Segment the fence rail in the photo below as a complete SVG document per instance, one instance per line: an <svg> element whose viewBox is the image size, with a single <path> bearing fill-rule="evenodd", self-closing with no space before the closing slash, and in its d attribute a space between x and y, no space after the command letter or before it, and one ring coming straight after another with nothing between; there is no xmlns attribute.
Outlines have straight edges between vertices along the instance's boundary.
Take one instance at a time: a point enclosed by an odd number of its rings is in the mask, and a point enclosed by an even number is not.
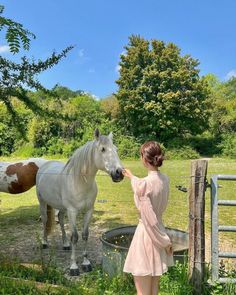
<svg viewBox="0 0 236 295"><path fill-rule="evenodd" d="M232 283L236 283L236 279L228 278L221 278L219 275L219 258L232 258L230 259L236 258L236 252L219 252L219 232L236 232L236 226L231 226L219 225L218 212L218 206L236 206L236 200L218 200L218 180L225 180L236 181L236 175L214 175L211 179L211 253L212 275L212 282L218 281L222 283L226 283L230 282Z"/></svg>

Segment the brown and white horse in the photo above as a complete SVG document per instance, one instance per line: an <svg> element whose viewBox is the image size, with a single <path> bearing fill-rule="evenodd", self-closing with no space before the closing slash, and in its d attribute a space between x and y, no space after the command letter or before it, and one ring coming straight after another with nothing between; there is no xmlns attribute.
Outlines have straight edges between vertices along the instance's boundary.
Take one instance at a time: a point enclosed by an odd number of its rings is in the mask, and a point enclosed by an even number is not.
<svg viewBox="0 0 236 295"><path fill-rule="evenodd" d="M36 184L36 176L37 172L41 165L49 161L44 159L38 158L29 158L31 159L24 160L17 162L0 162L0 192L4 192L12 194L17 194L22 193L28 190Z"/></svg>

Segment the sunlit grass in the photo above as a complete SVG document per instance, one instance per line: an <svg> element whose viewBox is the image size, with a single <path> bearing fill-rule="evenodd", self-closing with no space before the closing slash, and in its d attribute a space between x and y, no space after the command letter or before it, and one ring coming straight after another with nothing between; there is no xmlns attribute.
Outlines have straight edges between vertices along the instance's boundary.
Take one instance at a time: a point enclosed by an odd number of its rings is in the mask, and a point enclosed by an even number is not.
<svg viewBox="0 0 236 295"><path fill-rule="evenodd" d="M112 229L110 228L126 225L137 224L138 218L138 212L134 204L133 197L129 180L125 179L119 183L113 183L110 177L103 172L99 172L97 176L97 182L99 191L95 205L95 211L92 220L92 225L97 225L102 229ZM34 188L25 193L17 195L11 195L0 192L0 244L4 243L4 239L11 239L7 233L16 230L16 227L25 227L29 226L30 228L34 227L38 231L38 223L39 211L38 202ZM191 161L187 160L174 160L176 161L166 160L160 170L170 177L170 194L168 207L164 215L164 222L166 226L188 231L188 193L181 192L175 186L189 187ZM210 159L208 167L208 182L213 174L236 174L236 160L220 159ZM220 225L236 225L236 219L235 208L224 207L219 210ZM226 199L236 199L236 182L223 181L219 183L223 186L219 190L220 197ZM130 169L136 175L143 178L147 172L139 160L129 161L123 161L124 166ZM206 232L210 233L210 190L208 187L206 195ZM236 240L234 233L227 234L227 240L235 244ZM1 158L0 161L15 161L20 159L18 158L12 159L6 158ZM65 162L66 158L61 160Z"/></svg>

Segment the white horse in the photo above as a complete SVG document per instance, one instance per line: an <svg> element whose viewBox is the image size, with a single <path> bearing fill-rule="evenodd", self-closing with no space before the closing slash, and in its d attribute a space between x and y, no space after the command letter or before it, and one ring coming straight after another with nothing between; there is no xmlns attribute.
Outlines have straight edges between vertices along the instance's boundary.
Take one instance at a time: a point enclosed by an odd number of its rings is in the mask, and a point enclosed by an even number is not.
<svg viewBox="0 0 236 295"><path fill-rule="evenodd" d="M99 130L95 129L95 139L86 143L85 145L76 150L66 164L58 161L50 161L39 168L36 178L36 190L40 205L40 210L44 228L43 239L43 246L48 247L47 237L51 230L53 216L52 208L59 209L58 215L62 233L63 245L64 249L69 249L70 245L64 229L64 213L67 212L70 227L72 235L71 240L72 248L70 272L71 275L79 275L79 269L76 260L76 246L78 239L78 234L76 224L76 220L78 213L83 212L83 217L82 238L84 242L83 262L82 267L84 271L88 271L92 270L90 262L87 257L87 244L89 233L89 224L93 213L95 200L97 195L97 185L95 179L97 171L100 170L107 172L115 183L123 180L122 165L118 156L116 148L113 144L112 137L112 132L107 136L100 135Z"/></svg>

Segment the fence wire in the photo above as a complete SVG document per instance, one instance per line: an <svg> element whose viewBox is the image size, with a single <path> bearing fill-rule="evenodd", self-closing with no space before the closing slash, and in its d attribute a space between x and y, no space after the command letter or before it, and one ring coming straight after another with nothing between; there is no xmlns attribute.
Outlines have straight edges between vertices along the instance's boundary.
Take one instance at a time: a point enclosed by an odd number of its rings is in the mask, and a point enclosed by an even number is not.
<svg viewBox="0 0 236 295"><path fill-rule="evenodd" d="M105 198L96 199L96 204L101 205L104 210L104 214L108 213L112 213L114 217L131 215L131 209L134 213L133 218L125 218L125 223L120 226L129 225L132 221L132 225L135 221L138 223L137 209L135 207L124 209L121 204L134 204L134 199L126 200L121 200ZM52 249L41 250L34 245L34 248L29 248L27 244L25 248L21 248L20 253L13 246L8 248L6 252L14 253L18 255L28 257L29 250L38 255L38 256L43 255L43 257L52 255L51 259L57 260L61 255L66 257L66 263L64 260L59 264L64 264L64 269L67 264L67 266L64 272L69 273L69 262L70 252L59 248L58 242L59 238L57 238L57 243L55 243L55 233L51 237L51 242ZM186 201L186 196L188 200L188 192L190 183L194 183L192 181L193 176L196 179L195 184L203 183L207 184L206 180L215 174L208 174L207 177L192 175L188 176L182 175L174 176L170 175L170 183L175 185L171 187L172 193L175 188L183 197L182 201ZM89 239L100 240L100 248L90 249L92 246L88 243L87 253L91 256L92 266L101 265L103 256L102 253L102 243L100 239L102 235L102 232L99 239L98 234L89 233ZM224 258L219 261L221 271L226 268L236 270L236 263L231 259ZM183 254L176 254L176 257L195 264L204 263L207 267L211 266L210 261L201 262L197 260L193 260L187 253ZM188 224L189 219L204 222L206 219L195 217L189 213L189 214L186 213L186 224ZM0 198L0 213L4 213L17 209L9 207L3 209L1 205L3 205ZM173 201L170 195L169 201L169 205L175 206L179 205L180 201ZM76 253L82 263L83 249L77 249ZM106 173L102 172L98 172L95 178L102 177L111 177ZM111 204L120 205L121 209L117 208L114 209L110 207L106 210L107 205ZM208 254L210 260L211 247L209 242L208 246L204 248ZM92 176L91 174L81 173L75 175L86 177ZM89 274L90 277L97 278L99 275ZM15 227L15 229L22 229L21 225ZM9 196L9 198L14 198L17 196ZM204 181L200 180L202 178L206 179ZM180 212L175 212L179 216ZM184 230L188 231L187 226ZM78 248L82 248L80 244ZM224 242L219 244L224 245ZM137 176L141 178L144 176ZM94 212L96 214L96 207ZM90 231L93 232L94 228ZM73 174L67 174L68 176ZM105 229L109 231L109 228ZM0 235L0 241L1 239L1 233ZM196 241L199 238L195 238Z"/></svg>

